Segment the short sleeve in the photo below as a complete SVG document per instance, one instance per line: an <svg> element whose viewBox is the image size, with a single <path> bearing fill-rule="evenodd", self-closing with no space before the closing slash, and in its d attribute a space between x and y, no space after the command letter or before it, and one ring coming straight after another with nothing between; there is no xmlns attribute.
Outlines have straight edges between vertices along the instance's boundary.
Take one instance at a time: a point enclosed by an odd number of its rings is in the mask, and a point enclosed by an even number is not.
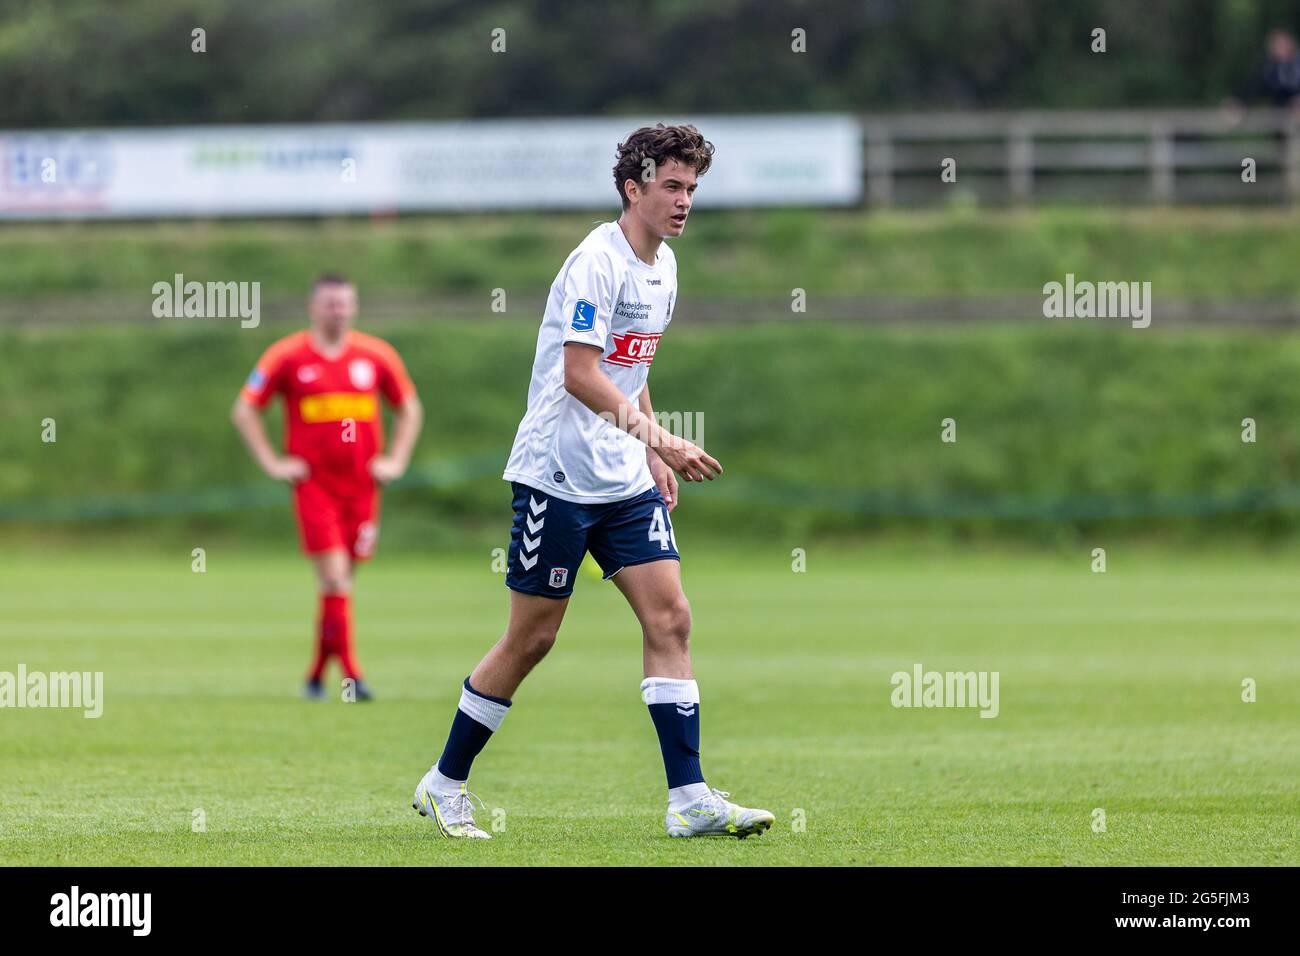
<svg viewBox="0 0 1300 956"><path fill-rule="evenodd" d="M565 276L561 314L564 324L562 341L585 344L605 349L610 329L615 294L613 270L604 258L584 250L578 254L570 264Z"/></svg>
<svg viewBox="0 0 1300 956"><path fill-rule="evenodd" d="M396 350L389 347L380 352L380 367L379 386L387 401L394 407L402 405L407 399L415 395L415 388L401 359Z"/></svg>
<svg viewBox="0 0 1300 956"><path fill-rule="evenodd" d="M269 348L261 357L247 379L241 391L241 396L245 402L257 408L262 408L282 387L286 350L278 343Z"/></svg>

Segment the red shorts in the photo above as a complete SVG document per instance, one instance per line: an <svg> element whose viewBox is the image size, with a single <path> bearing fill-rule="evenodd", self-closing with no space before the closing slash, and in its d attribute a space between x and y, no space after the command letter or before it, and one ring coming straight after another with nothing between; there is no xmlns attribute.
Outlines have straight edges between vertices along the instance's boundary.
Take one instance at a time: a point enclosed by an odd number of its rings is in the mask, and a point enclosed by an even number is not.
<svg viewBox="0 0 1300 956"><path fill-rule="evenodd" d="M378 535L380 496L378 489L360 496L342 497L334 495L309 479L294 485L295 509L300 531L302 550L311 555L338 549L347 551L354 560L364 560L372 556Z"/></svg>

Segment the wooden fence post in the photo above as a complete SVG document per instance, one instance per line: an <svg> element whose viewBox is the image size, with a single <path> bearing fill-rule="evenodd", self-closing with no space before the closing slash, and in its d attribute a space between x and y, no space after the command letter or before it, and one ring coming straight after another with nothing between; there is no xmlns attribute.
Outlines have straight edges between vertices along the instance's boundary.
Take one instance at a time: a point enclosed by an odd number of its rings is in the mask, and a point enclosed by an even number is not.
<svg viewBox="0 0 1300 956"><path fill-rule="evenodd" d="M1295 204L1300 197L1300 126L1294 118L1287 118L1285 130L1283 178L1285 201L1290 204Z"/></svg>
<svg viewBox="0 0 1300 956"><path fill-rule="evenodd" d="M1150 145L1150 178L1152 198L1156 203L1170 203L1174 197L1174 141L1169 127L1161 122L1152 126Z"/></svg>
<svg viewBox="0 0 1300 956"><path fill-rule="evenodd" d="M867 192L869 203L873 206L885 208L892 204L893 184L893 148L889 130L882 125L875 124L866 128L866 156Z"/></svg>
<svg viewBox="0 0 1300 956"><path fill-rule="evenodd" d="M1013 123L1008 130L1008 186L1011 199L1014 203L1024 203L1029 201L1032 195L1033 177L1033 155L1032 134L1028 126L1022 123Z"/></svg>

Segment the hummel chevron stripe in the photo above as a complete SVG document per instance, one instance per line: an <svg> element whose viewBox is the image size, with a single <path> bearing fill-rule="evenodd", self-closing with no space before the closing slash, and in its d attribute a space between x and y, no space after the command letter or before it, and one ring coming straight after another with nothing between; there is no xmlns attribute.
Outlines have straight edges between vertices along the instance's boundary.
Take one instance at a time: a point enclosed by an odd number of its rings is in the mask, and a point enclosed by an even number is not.
<svg viewBox="0 0 1300 956"><path fill-rule="evenodd" d="M526 551L532 551L536 550L540 542L540 538L529 538L526 534L521 536L523 548Z"/></svg>
<svg viewBox="0 0 1300 956"><path fill-rule="evenodd" d="M534 515L540 516L546 509L549 503L547 500L539 503L530 495L530 508Z"/></svg>
<svg viewBox="0 0 1300 956"><path fill-rule="evenodd" d="M544 526L544 518L540 519L534 522L532 516L526 515L526 523L530 533L535 534Z"/></svg>

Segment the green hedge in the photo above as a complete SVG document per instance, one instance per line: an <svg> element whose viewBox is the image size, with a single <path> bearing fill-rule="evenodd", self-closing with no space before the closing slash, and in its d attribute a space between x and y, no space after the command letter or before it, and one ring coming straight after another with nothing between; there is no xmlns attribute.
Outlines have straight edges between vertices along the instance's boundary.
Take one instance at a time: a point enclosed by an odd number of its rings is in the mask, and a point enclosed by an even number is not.
<svg viewBox="0 0 1300 956"><path fill-rule="evenodd" d="M730 535L859 533L873 529L930 527L976 534L1076 535L1104 526L1131 529L1171 528L1187 534L1235 528L1257 536L1286 535L1300 529L1294 504L1300 476L1300 343L1291 335L1132 329L1123 324L1045 321L1039 325L932 327L917 331L826 323L675 325L656 360L652 380L658 409L703 414L704 444L727 467L723 481L687 491L681 510L697 526ZM259 352L286 327L240 330L236 321L193 320L111 327L59 326L0 329L0 395L7 423L0 435L0 514L12 521L195 513L257 524L285 495L255 470L227 419L230 403ZM369 326L400 348L426 404L428 419L411 478L391 496L390 538L435 524L500 521L507 495L498 475L524 405L536 320L500 318L469 323L403 321ZM1241 420L1256 419L1258 442L1241 442ZM940 442L941 420L956 420L957 442ZM40 441L44 418L56 419L57 443Z"/></svg>
<svg viewBox="0 0 1300 956"><path fill-rule="evenodd" d="M707 211L695 212L686 233L675 241L684 311L703 300L735 300L741 318L746 302L760 300L788 309L792 288L806 289L812 318L830 297L1038 297L1045 283L1072 273L1084 280L1149 281L1159 298L1227 304L1300 304L1300 216L1281 210L1110 210L1048 209L998 213L974 209L878 214L857 210ZM180 274L198 281L259 281L263 302L299 311L310 281L324 268L342 269L357 279L363 304L393 303L434 313L459 299L486 313L494 288L506 289L511 313L523 302L541 302L564 258L596 222L613 217L610 213L447 216L380 222L361 220L214 223L10 225L0 232L0 314L20 318L31 308L87 320L149 318L153 284Z"/></svg>

